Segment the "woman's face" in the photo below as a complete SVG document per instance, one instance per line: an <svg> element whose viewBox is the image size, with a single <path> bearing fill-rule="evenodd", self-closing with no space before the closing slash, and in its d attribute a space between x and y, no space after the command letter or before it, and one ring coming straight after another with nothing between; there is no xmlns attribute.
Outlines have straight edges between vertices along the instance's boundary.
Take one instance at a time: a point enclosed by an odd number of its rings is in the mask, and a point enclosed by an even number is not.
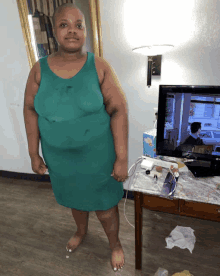
<svg viewBox="0 0 220 276"><path fill-rule="evenodd" d="M82 48L85 42L86 37L87 33L86 32L86 28L84 18L82 14L78 9L72 8L65 8L62 12L57 15L55 21L55 25L53 29L55 37L60 47L66 51L76 50L77 49Z"/></svg>

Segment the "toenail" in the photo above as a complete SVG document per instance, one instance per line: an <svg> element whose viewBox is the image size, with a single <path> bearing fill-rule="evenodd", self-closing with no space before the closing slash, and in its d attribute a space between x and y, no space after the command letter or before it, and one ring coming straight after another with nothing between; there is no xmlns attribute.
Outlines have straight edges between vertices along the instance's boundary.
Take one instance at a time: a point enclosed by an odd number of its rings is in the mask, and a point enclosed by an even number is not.
<svg viewBox="0 0 220 276"><path fill-rule="evenodd" d="M69 248L69 252L72 252L71 248L70 250Z"/></svg>
<svg viewBox="0 0 220 276"><path fill-rule="evenodd" d="M116 269L118 268L114 268L114 271L118 270Z"/></svg>
<svg viewBox="0 0 220 276"><path fill-rule="evenodd" d="M120 271L120 269L117 270Z"/></svg>

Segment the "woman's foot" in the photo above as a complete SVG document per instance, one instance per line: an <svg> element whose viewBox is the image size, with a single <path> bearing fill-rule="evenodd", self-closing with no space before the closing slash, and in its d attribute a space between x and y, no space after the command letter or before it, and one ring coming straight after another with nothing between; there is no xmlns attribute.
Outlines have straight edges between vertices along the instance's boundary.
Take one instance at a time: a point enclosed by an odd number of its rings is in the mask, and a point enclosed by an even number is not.
<svg viewBox="0 0 220 276"><path fill-rule="evenodd" d="M117 270L122 268L124 265L124 253L119 239L117 243L114 247L110 247L112 251L112 254L111 263L114 271L118 271Z"/></svg>
<svg viewBox="0 0 220 276"><path fill-rule="evenodd" d="M80 245L84 238L85 238L86 234L81 234L77 232L76 232L73 237L71 237L67 244L66 249L69 252L73 252L73 250L74 250Z"/></svg>

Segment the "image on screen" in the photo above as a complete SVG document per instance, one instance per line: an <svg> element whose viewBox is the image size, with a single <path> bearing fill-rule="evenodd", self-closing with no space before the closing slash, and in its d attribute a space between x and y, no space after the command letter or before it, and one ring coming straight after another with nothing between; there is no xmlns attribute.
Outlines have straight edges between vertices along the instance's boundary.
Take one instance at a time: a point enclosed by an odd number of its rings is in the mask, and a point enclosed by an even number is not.
<svg viewBox="0 0 220 276"><path fill-rule="evenodd" d="M164 148L165 150L174 152L174 155L181 156L183 157L191 153L215 155L220 155L220 95L207 95L201 94L201 95L190 93L171 93L166 94L165 120L164 129Z"/></svg>

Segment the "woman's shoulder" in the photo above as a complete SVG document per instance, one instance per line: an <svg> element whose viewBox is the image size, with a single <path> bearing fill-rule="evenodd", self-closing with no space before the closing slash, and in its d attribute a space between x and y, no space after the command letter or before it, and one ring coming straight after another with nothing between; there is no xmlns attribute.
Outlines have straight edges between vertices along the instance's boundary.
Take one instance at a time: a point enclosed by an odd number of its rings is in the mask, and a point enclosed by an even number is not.
<svg viewBox="0 0 220 276"><path fill-rule="evenodd" d="M94 55L95 62L98 68L103 69L104 69L105 66L103 65L105 65L104 60L103 58L98 56Z"/></svg>
<svg viewBox="0 0 220 276"><path fill-rule="evenodd" d="M104 70L108 70L108 69L110 66L109 62L105 59L102 57L101 57L94 55L96 63L98 64L96 65L100 65L98 66Z"/></svg>
<svg viewBox="0 0 220 276"><path fill-rule="evenodd" d="M36 78L36 82L38 83L39 86L41 81L40 66L40 60L38 60L35 64L36 72L36 76L35 74Z"/></svg>
<svg viewBox="0 0 220 276"><path fill-rule="evenodd" d="M41 75L40 60L43 59L48 58L52 59L54 58L54 54L53 53L40 59L35 63L36 73L36 80L38 84L39 85L40 85L41 79Z"/></svg>
<svg viewBox="0 0 220 276"><path fill-rule="evenodd" d="M102 57L99 57L95 55L94 56L96 69L98 74L100 86L103 83L106 69L104 64L103 59Z"/></svg>

